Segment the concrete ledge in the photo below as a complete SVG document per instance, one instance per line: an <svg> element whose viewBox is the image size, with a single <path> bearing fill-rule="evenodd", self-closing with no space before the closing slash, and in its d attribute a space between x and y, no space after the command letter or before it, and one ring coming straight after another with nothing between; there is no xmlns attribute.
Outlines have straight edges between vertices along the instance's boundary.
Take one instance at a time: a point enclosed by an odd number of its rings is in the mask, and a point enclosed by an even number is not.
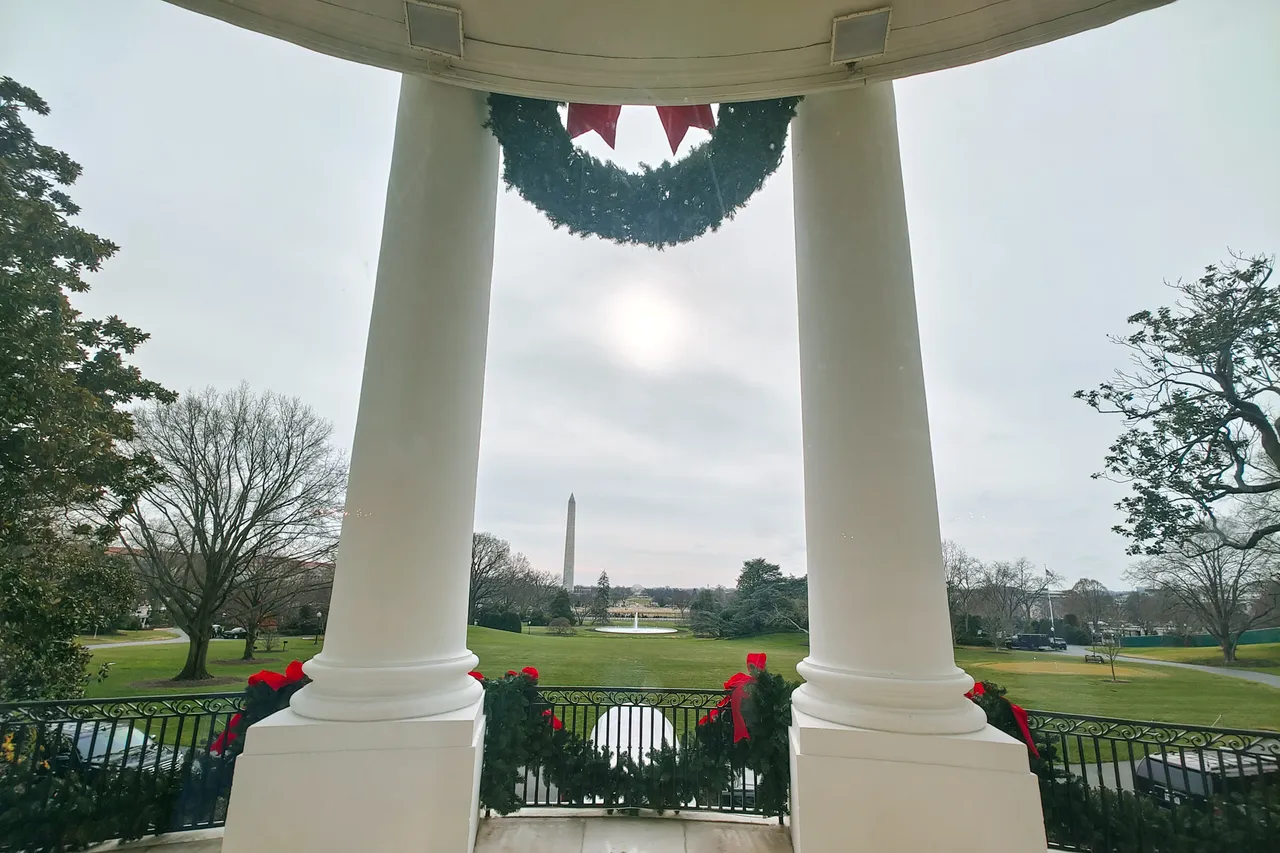
<svg viewBox="0 0 1280 853"><path fill-rule="evenodd" d="M300 716L291 709L285 709L255 724L246 734L246 750L256 755L447 748L470 746L482 712L482 702L469 707L430 717L388 721L362 722L338 722L314 720Z"/></svg>
<svg viewBox="0 0 1280 853"><path fill-rule="evenodd" d="M920 735L862 729L822 720L793 709L793 730L796 750L803 754L957 767L980 767L984 769L1026 774L1029 768L1026 745L989 726L977 732L959 735Z"/></svg>

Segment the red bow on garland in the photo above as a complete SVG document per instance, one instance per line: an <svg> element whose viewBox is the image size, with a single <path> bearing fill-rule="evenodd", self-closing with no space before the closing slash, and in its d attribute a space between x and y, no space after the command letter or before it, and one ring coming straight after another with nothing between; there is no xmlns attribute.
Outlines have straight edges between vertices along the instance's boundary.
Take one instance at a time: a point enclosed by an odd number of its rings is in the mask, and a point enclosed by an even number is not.
<svg viewBox="0 0 1280 853"><path fill-rule="evenodd" d="M611 149L615 147L617 123L621 106L615 105L575 104L571 103L568 108L566 128L571 138L595 130ZM709 104L681 106L662 106L656 107L670 146L674 156L689 128L695 127L711 131L715 126L715 118Z"/></svg>
<svg viewBox="0 0 1280 853"><path fill-rule="evenodd" d="M250 676L246 682L250 687L263 682L273 691L277 691L287 685L300 681L304 678L302 662L294 660L287 667L283 674L272 671L264 670ZM218 756L239 737L238 728L244 716L240 713L236 713L229 720L225 730L210 744L209 751L213 756Z"/></svg>
<svg viewBox="0 0 1280 853"><path fill-rule="evenodd" d="M767 657L765 653L751 653L746 656L748 672L739 672L726 681L723 686L730 693L721 699L715 708L698 720L698 725L703 725L716 719L724 706L729 705L733 715L734 729L734 742L750 738L741 709L746 686L754 682L757 674L765 669Z"/></svg>
<svg viewBox="0 0 1280 853"><path fill-rule="evenodd" d="M1040 757L1029 728L1029 720L1026 711L1021 707L1009 701L1009 705L1015 720L1018 725L1025 743L1030 751L1036 758ZM964 695L972 700L977 696L985 695L985 687L981 681L977 681L971 690Z"/></svg>

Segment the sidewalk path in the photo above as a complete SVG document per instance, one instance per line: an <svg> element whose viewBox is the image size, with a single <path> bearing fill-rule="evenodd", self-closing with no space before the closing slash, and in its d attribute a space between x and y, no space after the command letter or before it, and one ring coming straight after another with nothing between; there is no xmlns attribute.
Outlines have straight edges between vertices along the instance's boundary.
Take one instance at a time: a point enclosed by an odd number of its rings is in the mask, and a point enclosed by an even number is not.
<svg viewBox="0 0 1280 853"><path fill-rule="evenodd" d="M1223 667L1217 667L1140 657L1118 655L1116 660L1131 663L1173 667L1260 683L1280 690L1280 676L1243 669ZM1082 655L1090 651L1086 646L1068 646L1068 654Z"/></svg>
<svg viewBox="0 0 1280 853"><path fill-rule="evenodd" d="M156 629L171 632L175 635L170 639L160 640L141 640L96 644L84 646L91 651L126 647L143 646L154 646L170 644L188 643L189 639L185 632L178 628L170 629Z"/></svg>

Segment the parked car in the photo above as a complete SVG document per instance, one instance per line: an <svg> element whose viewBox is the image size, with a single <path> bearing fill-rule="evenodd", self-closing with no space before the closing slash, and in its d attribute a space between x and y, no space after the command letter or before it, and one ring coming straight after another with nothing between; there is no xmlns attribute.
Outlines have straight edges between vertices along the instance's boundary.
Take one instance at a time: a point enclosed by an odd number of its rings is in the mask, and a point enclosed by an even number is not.
<svg viewBox="0 0 1280 853"><path fill-rule="evenodd" d="M1054 636L1049 638L1049 646L1051 650L1058 651L1066 651L1068 644L1064 638Z"/></svg>
<svg viewBox="0 0 1280 853"><path fill-rule="evenodd" d="M1135 789L1160 801L1163 806L1171 807L1225 793L1236 792L1267 781L1280 782L1280 757L1268 755L1244 755L1216 750L1211 752L1187 751L1155 753L1144 758L1134 767Z"/></svg>
<svg viewBox="0 0 1280 853"><path fill-rule="evenodd" d="M1015 634L1003 643L1007 648L1028 651L1036 651L1050 648L1049 638L1045 635L1041 634Z"/></svg>
<svg viewBox="0 0 1280 853"><path fill-rule="evenodd" d="M131 726L108 720L95 720L78 723L63 723L58 729L64 748L58 751L58 760L76 770L94 771L136 769L171 771L180 766L181 756L179 752L160 744L143 732Z"/></svg>
<svg viewBox="0 0 1280 853"><path fill-rule="evenodd" d="M748 770L743 770L736 774L731 783L731 787L721 793L720 802L720 807L725 809L742 810L754 810L756 806L756 776L753 771L748 775Z"/></svg>
<svg viewBox="0 0 1280 853"><path fill-rule="evenodd" d="M232 627L219 630L215 635L220 638L225 639L242 639L246 637L248 633L246 628L240 627Z"/></svg>

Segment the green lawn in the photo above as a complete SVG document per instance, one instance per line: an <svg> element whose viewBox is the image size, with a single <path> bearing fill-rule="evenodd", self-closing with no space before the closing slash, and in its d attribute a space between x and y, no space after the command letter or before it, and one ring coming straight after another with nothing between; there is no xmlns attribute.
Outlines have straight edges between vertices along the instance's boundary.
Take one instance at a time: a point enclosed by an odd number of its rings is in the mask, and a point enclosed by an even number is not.
<svg viewBox="0 0 1280 853"><path fill-rule="evenodd" d="M195 688L189 685L169 686L152 683L170 679L182 668L187 652L187 644L148 645L98 650L89 649L94 654L88 670L95 674L100 662L114 662L108 677L103 683L91 681L85 690L88 697L95 698L199 692L233 692L239 690L248 676L262 669L283 670L289 661L295 659L306 660L318 653L323 644L313 644L312 637L288 638L288 649L269 653L258 651L256 661L244 662L239 660L244 648L243 640L214 640L208 656L210 673L217 679L230 679Z"/></svg>
<svg viewBox="0 0 1280 853"><path fill-rule="evenodd" d="M957 663L975 677L1004 684L1014 701L1028 708L1190 724L1280 730L1280 690L1215 675L1129 663L1118 665L1121 684L1111 683L1109 667L1085 663L1060 653L999 652L988 649L956 649ZM480 658L480 671L492 676L529 665L539 668L544 685L714 688L744 667L747 652L767 652L770 669L796 679L795 665L807 654L804 635L786 634L743 640L712 640L692 637L689 633L643 637L600 634L582 629L573 637L512 633L473 627L468 632L469 646ZM89 686L90 696L104 697L191 691L189 687L163 689L143 684L173 676L183 664L185 645L107 649L95 653L95 659L116 662L108 681ZM212 674L238 681L208 686L209 691L233 691L243 678L263 667L281 671L290 659L308 659L322 648L307 637L291 638L288 651L264 655L256 663L213 663L240 657L242 641L215 641L210 656Z"/></svg>
<svg viewBox="0 0 1280 853"><path fill-rule="evenodd" d="M1280 675L1280 643L1240 645L1237 650L1237 660L1231 665L1224 664L1221 649L1217 647L1158 647L1124 648L1123 655L1218 667L1229 667Z"/></svg>
<svg viewBox="0 0 1280 853"><path fill-rule="evenodd" d="M101 633L96 636L92 635L80 635L75 640L81 645L88 646L106 643L131 642L147 642L167 640L171 640L178 636L175 632L163 629L150 629L146 630L123 630L112 633Z"/></svg>

